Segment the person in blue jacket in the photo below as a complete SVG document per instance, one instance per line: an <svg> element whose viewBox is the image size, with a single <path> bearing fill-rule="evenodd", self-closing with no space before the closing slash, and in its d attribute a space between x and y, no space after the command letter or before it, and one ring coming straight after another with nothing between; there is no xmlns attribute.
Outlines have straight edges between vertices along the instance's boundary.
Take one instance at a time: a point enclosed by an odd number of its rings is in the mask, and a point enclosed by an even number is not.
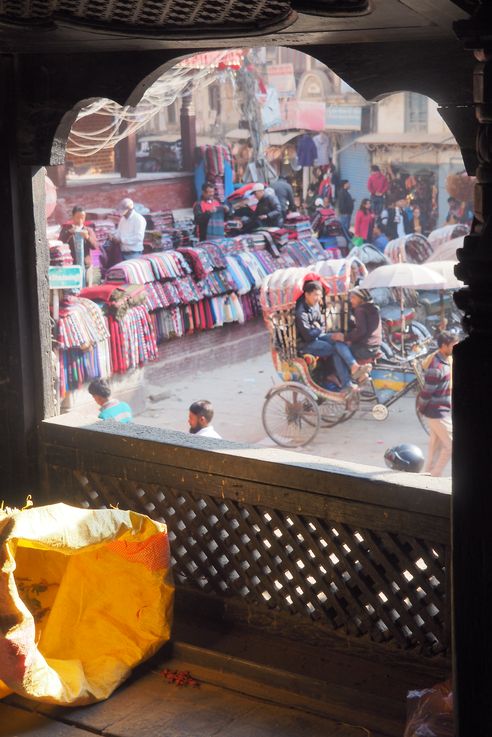
<svg viewBox="0 0 492 737"><path fill-rule="evenodd" d="M132 421L132 412L130 406L126 403L115 399L111 399L111 390L109 384L103 379L96 379L89 384L88 390L91 395L99 406L100 410L98 417L102 420L112 420L124 423L128 423Z"/></svg>

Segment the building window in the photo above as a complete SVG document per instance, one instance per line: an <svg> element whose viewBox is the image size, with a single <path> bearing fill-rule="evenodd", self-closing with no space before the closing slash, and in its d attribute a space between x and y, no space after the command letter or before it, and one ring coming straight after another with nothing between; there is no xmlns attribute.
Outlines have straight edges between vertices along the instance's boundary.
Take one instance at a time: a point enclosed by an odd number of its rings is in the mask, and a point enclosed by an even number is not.
<svg viewBox="0 0 492 737"><path fill-rule="evenodd" d="M177 120L176 111L176 102L173 103L167 106L167 113L168 123L172 125L176 124Z"/></svg>
<svg viewBox="0 0 492 737"><path fill-rule="evenodd" d="M211 110L216 112L217 116L220 115L221 109L221 103L220 86L217 84L213 84L208 87L209 101L209 106Z"/></svg>
<svg viewBox="0 0 492 737"><path fill-rule="evenodd" d="M410 92L405 94L405 132L427 132L428 128L428 100L425 96L415 93Z"/></svg>

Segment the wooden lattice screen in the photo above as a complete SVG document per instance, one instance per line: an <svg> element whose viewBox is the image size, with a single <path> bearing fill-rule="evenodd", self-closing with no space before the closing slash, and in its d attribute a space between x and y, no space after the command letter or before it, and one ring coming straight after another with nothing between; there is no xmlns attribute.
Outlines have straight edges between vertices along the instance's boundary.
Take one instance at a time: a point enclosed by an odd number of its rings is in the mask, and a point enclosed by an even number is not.
<svg viewBox="0 0 492 737"><path fill-rule="evenodd" d="M282 612L292 616L294 622L307 621L333 632L401 648L411 649L423 655L444 654L448 648L448 619L447 586L449 546L404 534L378 530L273 508L264 504L248 504L233 499L173 489L159 484L142 483L86 471L74 471L75 486L81 505L94 508L116 505L142 512L167 523L170 535L175 579L179 585L214 596L239 599L261 612Z"/></svg>

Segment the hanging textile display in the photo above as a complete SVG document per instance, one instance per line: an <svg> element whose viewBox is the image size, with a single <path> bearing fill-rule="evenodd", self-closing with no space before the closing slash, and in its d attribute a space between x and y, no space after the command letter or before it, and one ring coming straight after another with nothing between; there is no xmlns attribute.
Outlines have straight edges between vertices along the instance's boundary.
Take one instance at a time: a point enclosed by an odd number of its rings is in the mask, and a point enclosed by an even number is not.
<svg viewBox="0 0 492 737"><path fill-rule="evenodd" d="M85 383L95 378L110 376L112 372L111 357L109 339L110 335L106 320L100 307L90 299L76 298L72 297L62 302L55 334L59 347L59 382L60 398L64 397L68 391L81 387Z"/></svg>
<svg viewBox="0 0 492 737"><path fill-rule="evenodd" d="M327 259L328 255L312 232L309 220L299 218L292 221L286 228L265 230L233 237L223 237L191 245L191 241L180 243L179 247L157 251L115 264L107 272L104 284L84 288L78 297L71 297L62 303L56 333L60 358L60 397L96 378L121 374L155 360L158 355L158 343L234 323L241 324L260 315L259 289L266 276L281 268L310 265ZM51 256L63 263L68 254L54 243ZM218 172L226 162L219 157L212 160ZM169 227L169 218L163 216L160 227Z"/></svg>

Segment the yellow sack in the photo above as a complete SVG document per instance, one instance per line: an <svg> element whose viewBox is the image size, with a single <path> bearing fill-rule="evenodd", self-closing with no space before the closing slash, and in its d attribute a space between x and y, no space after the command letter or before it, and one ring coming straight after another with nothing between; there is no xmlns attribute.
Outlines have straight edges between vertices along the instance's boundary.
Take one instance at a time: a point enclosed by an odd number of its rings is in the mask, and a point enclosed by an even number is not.
<svg viewBox="0 0 492 737"><path fill-rule="evenodd" d="M166 526L138 513L116 509L102 510L78 509L62 503L7 513L0 511L0 699L12 692L34 700L61 705L85 704L107 698L128 675L133 667L156 652L170 637L174 588L170 571L170 555Z"/></svg>

